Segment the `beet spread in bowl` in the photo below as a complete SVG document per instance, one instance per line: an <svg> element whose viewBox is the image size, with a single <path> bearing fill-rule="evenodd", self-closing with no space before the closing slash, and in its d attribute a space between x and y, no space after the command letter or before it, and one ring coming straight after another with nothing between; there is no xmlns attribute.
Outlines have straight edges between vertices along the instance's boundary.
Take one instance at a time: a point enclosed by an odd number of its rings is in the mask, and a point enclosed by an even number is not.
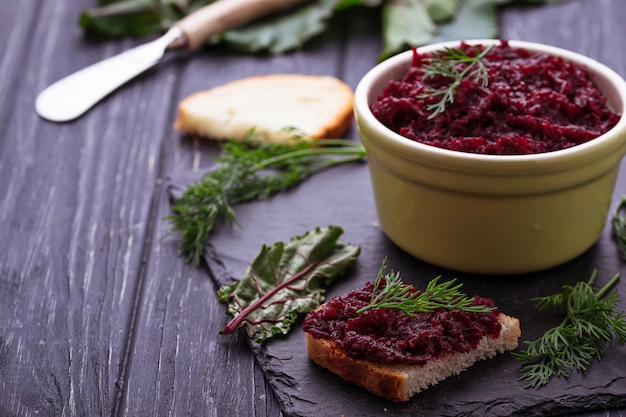
<svg viewBox="0 0 626 417"><path fill-rule="evenodd" d="M522 48L513 48L505 41L493 46L461 44L458 49L463 53L455 55L450 50L438 53L414 53L411 65L402 80L391 80L371 109L375 117L387 127L405 137L426 144L452 150L485 154L532 154L563 149L580 144L604 134L616 124L620 115L606 107L606 98L596 87L587 72L562 58L545 53L532 53ZM459 79L458 85L454 85L457 78L444 75L448 69L439 64L460 61L454 69L460 73L465 70L467 75ZM445 100L442 93L453 91L453 101L444 104L445 110L439 108ZM462 59L480 58L466 63ZM429 74L428 69L436 70L438 74ZM480 74L478 62L483 66Z"/></svg>
<svg viewBox="0 0 626 417"><path fill-rule="evenodd" d="M621 116L626 105L626 82L611 69L587 57L562 49L534 43L514 41L480 40L430 45L400 54L377 65L363 77L355 92L355 114L360 137L367 150L373 190L381 226L390 239L412 255L439 266L468 272L488 274L510 274L536 271L558 265L580 255L596 242L604 228L620 163L626 151L626 119ZM394 97L377 110L377 102L398 94L392 92L411 71L414 60L450 48L472 48L476 45L493 48L490 53L512 55L514 61L528 55L527 68L504 75L490 74L491 87L484 91L473 90L462 81L456 89L453 103L447 103L444 111L432 117L427 106L437 100L424 94L424 86L400 87L405 98ZM541 64L531 63L541 55L548 55L560 72L543 81ZM565 121L566 116L585 123L581 127ZM555 94L545 86L551 83L560 86ZM584 109L573 111L565 98ZM484 66L487 70L498 67L497 60ZM414 74L413 78L421 82L422 75ZM576 75L564 81L566 73Z"/></svg>

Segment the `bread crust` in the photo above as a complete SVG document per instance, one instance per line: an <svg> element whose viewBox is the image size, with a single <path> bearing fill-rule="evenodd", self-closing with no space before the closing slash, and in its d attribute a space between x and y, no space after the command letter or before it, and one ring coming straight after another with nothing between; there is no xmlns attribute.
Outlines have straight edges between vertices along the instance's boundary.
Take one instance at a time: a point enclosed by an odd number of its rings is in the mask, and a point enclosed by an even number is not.
<svg viewBox="0 0 626 417"><path fill-rule="evenodd" d="M521 334L519 319L502 314L497 317L503 327L498 338L487 336L483 337L476 349L466 353L454 353L442 356L423 365L399 364L381 364L364 359L352 358L332 341L315 337L306 332L307 353L314 362L336 374L345 380L356 384L379 396L394 402L401 402L408 401L411 396L453 375L457 375L479 360L490 358L499 353L515 349Z"/></svg>
<svg viewBox="0 0 626 417"><path fill-rule="evenodd" d="M276 74L244 78L208 90L195 93L182 100L179 106L178 116L174 125L176 129L189 134L193 134L216 140L244 138L252 129L267 141L280 143L292 139L293 133L285 129L296 129L312 139L341 137L351 125L353 120L353 93L350 87L342 81L334 77L293 74Z"/></svg>

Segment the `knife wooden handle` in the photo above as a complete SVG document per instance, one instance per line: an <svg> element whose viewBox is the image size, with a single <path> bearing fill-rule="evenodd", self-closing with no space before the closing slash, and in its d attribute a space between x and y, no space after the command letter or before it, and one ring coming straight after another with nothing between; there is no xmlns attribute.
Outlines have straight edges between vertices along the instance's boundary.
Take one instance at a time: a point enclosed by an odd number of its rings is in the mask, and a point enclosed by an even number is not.
<svg viewBox="0 0 626 417"><path fill-rule="evenodd" d="M180 20L176 25L184 32L187 38L187 46L191 49L195 49L202 45L210 36L238 26L251 21L256 18L261 17L271 12L297 4L304 0L219 0L204 7Z"/></svg>

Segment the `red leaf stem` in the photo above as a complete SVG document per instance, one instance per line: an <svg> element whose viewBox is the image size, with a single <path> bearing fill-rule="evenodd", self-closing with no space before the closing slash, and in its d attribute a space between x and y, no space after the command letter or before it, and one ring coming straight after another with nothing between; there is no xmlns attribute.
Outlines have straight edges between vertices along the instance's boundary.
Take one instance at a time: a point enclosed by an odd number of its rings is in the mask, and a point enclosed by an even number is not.
<svg viewBox="0 0 626 417"><path fill-rule="evenodd" d="M232 319L221 331L222 334L230 334L240 327L250 313L258 308L262 306L262 304L282 289L297 281L307 274L312 269L318 265L321 262L319 260L310 264L300 272L292 276L292 277L278 285L258 299L254 302L250 304Z"/></svg>

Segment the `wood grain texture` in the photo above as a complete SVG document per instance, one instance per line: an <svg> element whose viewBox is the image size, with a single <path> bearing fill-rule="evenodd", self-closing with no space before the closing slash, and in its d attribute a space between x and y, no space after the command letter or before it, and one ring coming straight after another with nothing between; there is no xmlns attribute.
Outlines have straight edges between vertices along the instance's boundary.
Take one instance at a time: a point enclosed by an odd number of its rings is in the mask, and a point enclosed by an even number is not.
<svg viewBox="0 0 626 417"><path fill-rule="evenodd" d="M38 7L31 2L20 3L20 8L37 10L37 22L16 21L15 28L34 28L33 32L25 32L24 48L15 51L18 57L4 56L2 62L19 61L15 74L6 78L15 82L5 104L7 121L0 144L0 200L2 248L0 255L0 399L0 416L56 415L61 416L110 416L114 409L125 368L126 352L142 274L144 249L165 125L160 122L170 110L170 88L165 71L161 89L149 88L141 80L116 94L90 113L90 117L70 124L56 125L41 121L32 109L36 93L53 81L85 65L128 48L132 41L91 45L85 42L76 23L78 10L91 2L45 1Z"/></svg>
<svg viewBox="0 0 626 417"><path fill-rule="evenodd" d="M228 318L215 297L216 288L204 267L194 271L177 256L177 237L166 235L170 228L164 218L170 211L167 186L169 177L189 170L202 171L210 165L216 148L208 143L182 136L172 128L178 102L189 94L247 76L284 72L337 75L354 88L363 74L375 63L381 47L378 11L359 9L335 18L329 31L318 37L301 50L282 56L250 56L210 47L190 55L175 55L109 97L79 120L66 124L52 124L39 119L32 107L37 93L50 83L78 69L139 44L141 40L88 42L76 23L79 10L96 5L96 0L0 0L0 417L65 416L234 416L275 417L282 413L243 335L219 336L219 331ZM626 38L624 0L573 0L544 8L507 10L501 18L505 37L546 42L592 55L626 76L626 54L620 42ZM620 410L595 415L624 416Z"/></svg>

